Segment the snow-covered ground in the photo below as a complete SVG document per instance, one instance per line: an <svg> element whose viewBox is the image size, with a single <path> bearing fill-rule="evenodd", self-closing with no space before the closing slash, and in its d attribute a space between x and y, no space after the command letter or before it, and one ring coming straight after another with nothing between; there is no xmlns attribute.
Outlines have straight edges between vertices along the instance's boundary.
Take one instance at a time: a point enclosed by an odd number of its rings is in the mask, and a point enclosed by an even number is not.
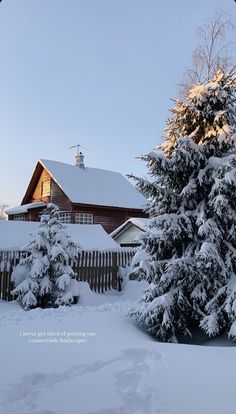
<svg viewBox="0 0 236 414"><path fill-rule="evenodd" d="M137 328L133 322L125 316L131 301L140 296L145 283L129 282L123 293L101 295L90 292L87 285L83 283L80 287L81 297L80 305L56 309L24 311L15 302L9 303L0 301L0 325L1 351L0 414L7 414L140 414L223 414L235 413L236 401L234 367L236 363L236 349L232 347L222 347L213 342L211 346L202 346L166 344L158 343Z"/></svg>

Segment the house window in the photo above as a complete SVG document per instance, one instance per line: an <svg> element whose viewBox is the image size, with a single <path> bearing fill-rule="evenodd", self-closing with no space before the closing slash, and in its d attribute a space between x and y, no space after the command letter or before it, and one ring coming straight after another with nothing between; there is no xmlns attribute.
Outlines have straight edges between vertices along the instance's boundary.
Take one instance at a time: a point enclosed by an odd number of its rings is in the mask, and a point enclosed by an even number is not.
<svg viewBox="0 0 236 414"><path fill-rule="evenodd" d="M63 223L71 223L71 213L69 212L64 211L60 211L59 213L60 221Z"/></svg>
<svg viewBox="0 0 236 414"><path fill-rule="evenodd" d="M16 221L25 221L26 219L25 214L16 214L13 216L13 220Z"/></svg>
<svg viewBox="0 0 236 414"><path fill-rule="evenodd" d="M76 214L75 212L75 223L80 224L93 224L93 214L85 213L81 213L77 212Z"/></svg>
<svg viewBox="0 0 236 414"><path fill-rule="evenodd" d="M41 193L42 197L49 196L50 196L51 187L51 183L50 180L46 180L48 181L42 181Z"/></svg>

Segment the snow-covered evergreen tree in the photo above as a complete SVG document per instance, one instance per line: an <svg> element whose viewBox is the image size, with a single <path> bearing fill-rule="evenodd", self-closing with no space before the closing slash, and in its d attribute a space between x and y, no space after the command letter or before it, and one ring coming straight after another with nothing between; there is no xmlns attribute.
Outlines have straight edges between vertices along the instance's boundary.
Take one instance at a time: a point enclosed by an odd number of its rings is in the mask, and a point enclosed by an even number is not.
<svg viewBox="0 0 236 414"><path fill-rule="evenodd" d="M38 305L49 306L67 305L73 303L73 296L71 290L72 280L75 276L73 270L69 264L69 259L74 259L78 253L78 248L67 233L59 218L59 208L53 204L49 203L44 211L43 211L39 227L31 236L29 243L24 249L29 253L28 257L22 259L13 272L12 279L15 280L17 286L11 293L17 295L20 302L26 310ZM21 281L17 285L17 275L20 274ZM22 281L22 274L24 271L24 278Z"/></svg>
<svg viewBox="0 0 236 414"><path fill-rule="evenodd" d="M133 261L133 272L147 280L150 284L144 295L130 313L150 334L163 341L176 341L180 334L191 334L192 321L197 321L207 334L215 335L227 329L231 338L236 338L236 284L236 110L236 78L233 70L230 72L218 71L210 83L198 85L190 89L184 102L177 101L172 116L167 125L165 143L143 158L146 162L151 177L150 181L134 177L137 187L148 199L147 211L151 218L146 231L141 237L141 246Z"/></svg>
<svg viewBox="0 0 236 414"><path fill-rule="evenodd" d="M171 110L173 116L169 119L166 131L166 140L162 146L165 151L165 155L171 155L178 142L178 138L187 136L193 140L196 144L207 144L208 155L217 155L231 148L234 144L231 139L235 129L235 69L228 73L220 69L214 76L211 82L206 84L202 83L191 88L188 93L187 97L185 101L176 100L176 107ZM217 148L220 151L216 152Z"/></svg>

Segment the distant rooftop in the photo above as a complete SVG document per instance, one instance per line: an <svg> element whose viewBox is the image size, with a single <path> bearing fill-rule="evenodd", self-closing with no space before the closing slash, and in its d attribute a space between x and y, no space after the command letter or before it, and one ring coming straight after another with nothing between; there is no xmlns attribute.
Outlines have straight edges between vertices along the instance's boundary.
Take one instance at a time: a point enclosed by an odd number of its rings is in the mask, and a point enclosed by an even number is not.
<svg viewBox="0 0 236 414"><path fill-rule="evenodd" d="M110 234L111 237L115 237L121 232L128 228L132 225L134 225L140 229L141 231L145 231L149 221L149 218L133 217L132 217L129 219L116 229L111 233Z"/></svg>
<svg viewBox="0 0 236 414"><path fill-rule="evenodd" d="M101 225L66 224L65 227L68 235L70 235L74 242L78 243L81 249L101 250L105 249L118 250L119 246L106 232ZM24 246L29 242L30 234L34 233L38 228L40 224L39 222L22 221L10 221L0 220L0 250L19 250L24 249Z"/></svg>

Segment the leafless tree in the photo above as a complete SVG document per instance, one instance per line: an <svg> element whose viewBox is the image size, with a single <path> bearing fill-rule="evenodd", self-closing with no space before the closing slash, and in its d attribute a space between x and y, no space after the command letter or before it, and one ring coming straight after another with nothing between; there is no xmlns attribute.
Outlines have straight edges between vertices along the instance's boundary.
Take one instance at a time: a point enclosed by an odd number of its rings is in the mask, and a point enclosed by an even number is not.
<svg viewBox="0 0 236 414"><path fill-rule="evenodd" d="M6 204L0 204L0 220L6 220L7 218L7 216L5 212L6 210L9 206Z"/></svg>
<svg viewBox="0 0 236 414"><path fill-rule="evenodd" d="M217 9L213 17L207 20L202 26L197 29L197 36L199 40L199 46L193 51L192 58L192 68L186 71L183 82L180 86L182 92L195 84L208 82L212 77L213 74L219 69L228 69L231 65L231 55L230 50L231 42L226 42L226 36L228 32L234 28L233 22L231 17L228 13L221 9Z"/></svg>

